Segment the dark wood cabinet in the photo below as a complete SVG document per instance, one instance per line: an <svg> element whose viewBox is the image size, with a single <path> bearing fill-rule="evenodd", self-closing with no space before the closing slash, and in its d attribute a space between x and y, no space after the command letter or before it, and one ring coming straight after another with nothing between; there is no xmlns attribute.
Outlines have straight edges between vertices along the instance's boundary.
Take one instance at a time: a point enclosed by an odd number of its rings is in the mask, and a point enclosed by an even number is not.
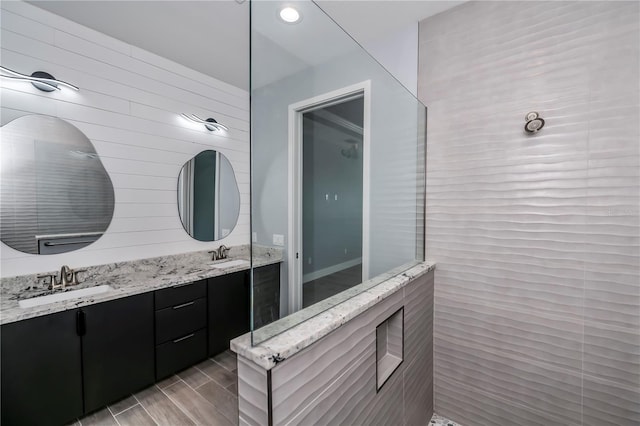
<svg viewBox="0 0 640 426"><path fill-rule="evenodd" d="M59 425L68 423L83 414L81 363L81 342L76 329L76 316L79 311L73 310L3 325L1 329L1 422L3 426L20 425Z"/></svg>
<svg viewBox="0 0 640 426"><path fill-rule="evenodd" d="M82 338L82 359L84 382L85 412L89 413L118 400L127 395L153 384L155 380L154 357L154 302L152 292L87 306L81 309L85 322L85 332Z"/></svg>
<svg viewBox="0 0 640 426"><path fill-rule="evenodd" d="M207 357L207 338L206 327L199 330L161 344L156 347L156 375L158 381L191 366L203 360Z"/></svg>
<svg viewBox="0 0 640 426"><path fill-rule="evenodd" d="M1 357L1 413L3 425L60 425L98 409L154 382L153 296L149 293L115 300L8 324L2 326Z"/></svg>
<svg viewBox="0 0 640 426"><path fill-rule="evenodd" d="M228 349L230 340L250 331L251 326L250 313L250 271L244 271L208 279L209 356L213 356ZM280 281L280 263L255 268L253 272L253 283L254 329L258 328L279 319Z"/></svg>
<svg viewBox="0 0 640 426"><path fill-rule="evenodd" d="M230 340L249 331L250 327L250 304L248 271L243 271L211 278L208 281L208 319L209 355L213 356L228 349Z"/></svg>
<svg viewBox="0 0 640 426"><path fill-rule="evenodd" d="M202 298L183 303L170 307L156 311L155 315L156 327L156 344L160 344L183 337L195 331L206 327L207 323L207 307L206 298Z"/></svg>
<svg viewBox="0 0 640 426"><path fill-rule="evenodd" d="M205 298L207 293L206 285L207 279L175 286L155 291L155 309L159 310L164 308L171 307L192 301L199 298Z"/></svg>
<svg viewBox="0 0 640 426"><path fill-rule="evenodd" d="M189 284L155 291L155 332L156 380L161 380L206 358L207 354L207 306L206 289L207 279Z"/></svg>
<svg viewBox="0 0 640 426"><path fill-rule="evenodd" d="M60 425L97 410L172 374L229 348L229 340L250 331L250 271L241 271L191 283L7 324L0 328L1 371L0 408L2 425ZM254 312L257 328L279 318L280 264L262 266L254 270Z"/></svg>
<svg viewBox="0 0 640 426"><path fill-rule="evenodd" d="M257 329L274 321L280 318L280 263L254 268L253 277L253 328Z"/></svg>

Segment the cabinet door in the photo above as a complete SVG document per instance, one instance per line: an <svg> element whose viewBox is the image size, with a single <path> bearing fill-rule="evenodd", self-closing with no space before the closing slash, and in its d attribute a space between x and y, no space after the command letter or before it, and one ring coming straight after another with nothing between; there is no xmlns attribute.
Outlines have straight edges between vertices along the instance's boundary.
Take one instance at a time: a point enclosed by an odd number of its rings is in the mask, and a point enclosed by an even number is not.
<svg viewBox="0 0 640 426"><path fill-rule="evenodd" d="M83 374L84 379L85 411L89 413L152 384L154 380L154 314L153 293L148 293L88 306L81 309L85 319L85 333L82 338Z"/></svg>
<svg viewBox="0 0 640 426"><path fill-rule="evenodd" d="M280 263L260 267L253 270L253 319L254 330L279 319L280 307Z"/></svg>
<svg viewBox="0 0 640 426"><path fill-rule="evenodd" d="M208 301L209 333L209 352L210 356L224 351L229 348L229 341L236 337L249 331L249 295L248 272L244 271L208 279Z"/></svg>
<svg viewBox="0 0 640 426"><path fill-rule="evenodd" d="M6 426L15 425L56 425L65 424L82 415L83 410L82 397L81 352L80 340L76 330L76 315L78 311L73 310L3 325L1 329L1 423Z"/></svg>

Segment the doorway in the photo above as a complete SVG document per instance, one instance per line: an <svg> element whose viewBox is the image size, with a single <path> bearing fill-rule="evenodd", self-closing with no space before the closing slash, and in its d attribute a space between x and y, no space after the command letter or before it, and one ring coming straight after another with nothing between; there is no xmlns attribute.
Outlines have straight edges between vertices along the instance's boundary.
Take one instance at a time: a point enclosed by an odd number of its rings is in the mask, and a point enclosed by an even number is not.
<svg viewBox="0 0 640 426"><path fill-rule="evenodd" d="M293 216L289 252L289 290L290 312L309 306L341 292L366 280L368 268L368 141L369 131L368 84L361 84L297 104L290 111L292 132L290 140L290 173L293 189L290 194L290 212Z"/></svg>

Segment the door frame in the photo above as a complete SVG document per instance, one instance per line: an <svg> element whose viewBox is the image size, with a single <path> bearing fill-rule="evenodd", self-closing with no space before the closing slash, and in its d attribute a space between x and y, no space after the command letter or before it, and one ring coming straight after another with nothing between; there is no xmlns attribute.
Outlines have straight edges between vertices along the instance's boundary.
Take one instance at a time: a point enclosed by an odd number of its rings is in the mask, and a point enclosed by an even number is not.
<svg viewBox="0 0 640 426"><path fill-rule="evenodd" d="M303 114L312 110L344 102L350 98L363 95L364 114L363 119L363 147L362 151L363 165L363 174L362 267L362 282L367 281L369 272L370 247L369 243L370 229L370 179L371 95L371 80L367 80L300 101L289 105L288 110L288 236L287 249L288 271L288 312L293 313L302 308L303 295L302 256L296 256L302 249L302 151L301 146L302 140Z"/></svg>

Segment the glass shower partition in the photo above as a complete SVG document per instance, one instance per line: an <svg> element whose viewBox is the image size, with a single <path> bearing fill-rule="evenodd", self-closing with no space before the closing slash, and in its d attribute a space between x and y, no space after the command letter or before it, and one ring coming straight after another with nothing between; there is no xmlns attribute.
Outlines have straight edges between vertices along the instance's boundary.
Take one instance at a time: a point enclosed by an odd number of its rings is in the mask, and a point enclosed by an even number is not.
<svg viewBox="0 0 640 426"><path fill-rule="evenodd" d="M252 1L251 6L251 160L252 344L258 344L400 273L424 259L424 217L426 108L401 84L312 1ZM283 6L295 7L301 18L290 24L279 17Z"/></svg>

